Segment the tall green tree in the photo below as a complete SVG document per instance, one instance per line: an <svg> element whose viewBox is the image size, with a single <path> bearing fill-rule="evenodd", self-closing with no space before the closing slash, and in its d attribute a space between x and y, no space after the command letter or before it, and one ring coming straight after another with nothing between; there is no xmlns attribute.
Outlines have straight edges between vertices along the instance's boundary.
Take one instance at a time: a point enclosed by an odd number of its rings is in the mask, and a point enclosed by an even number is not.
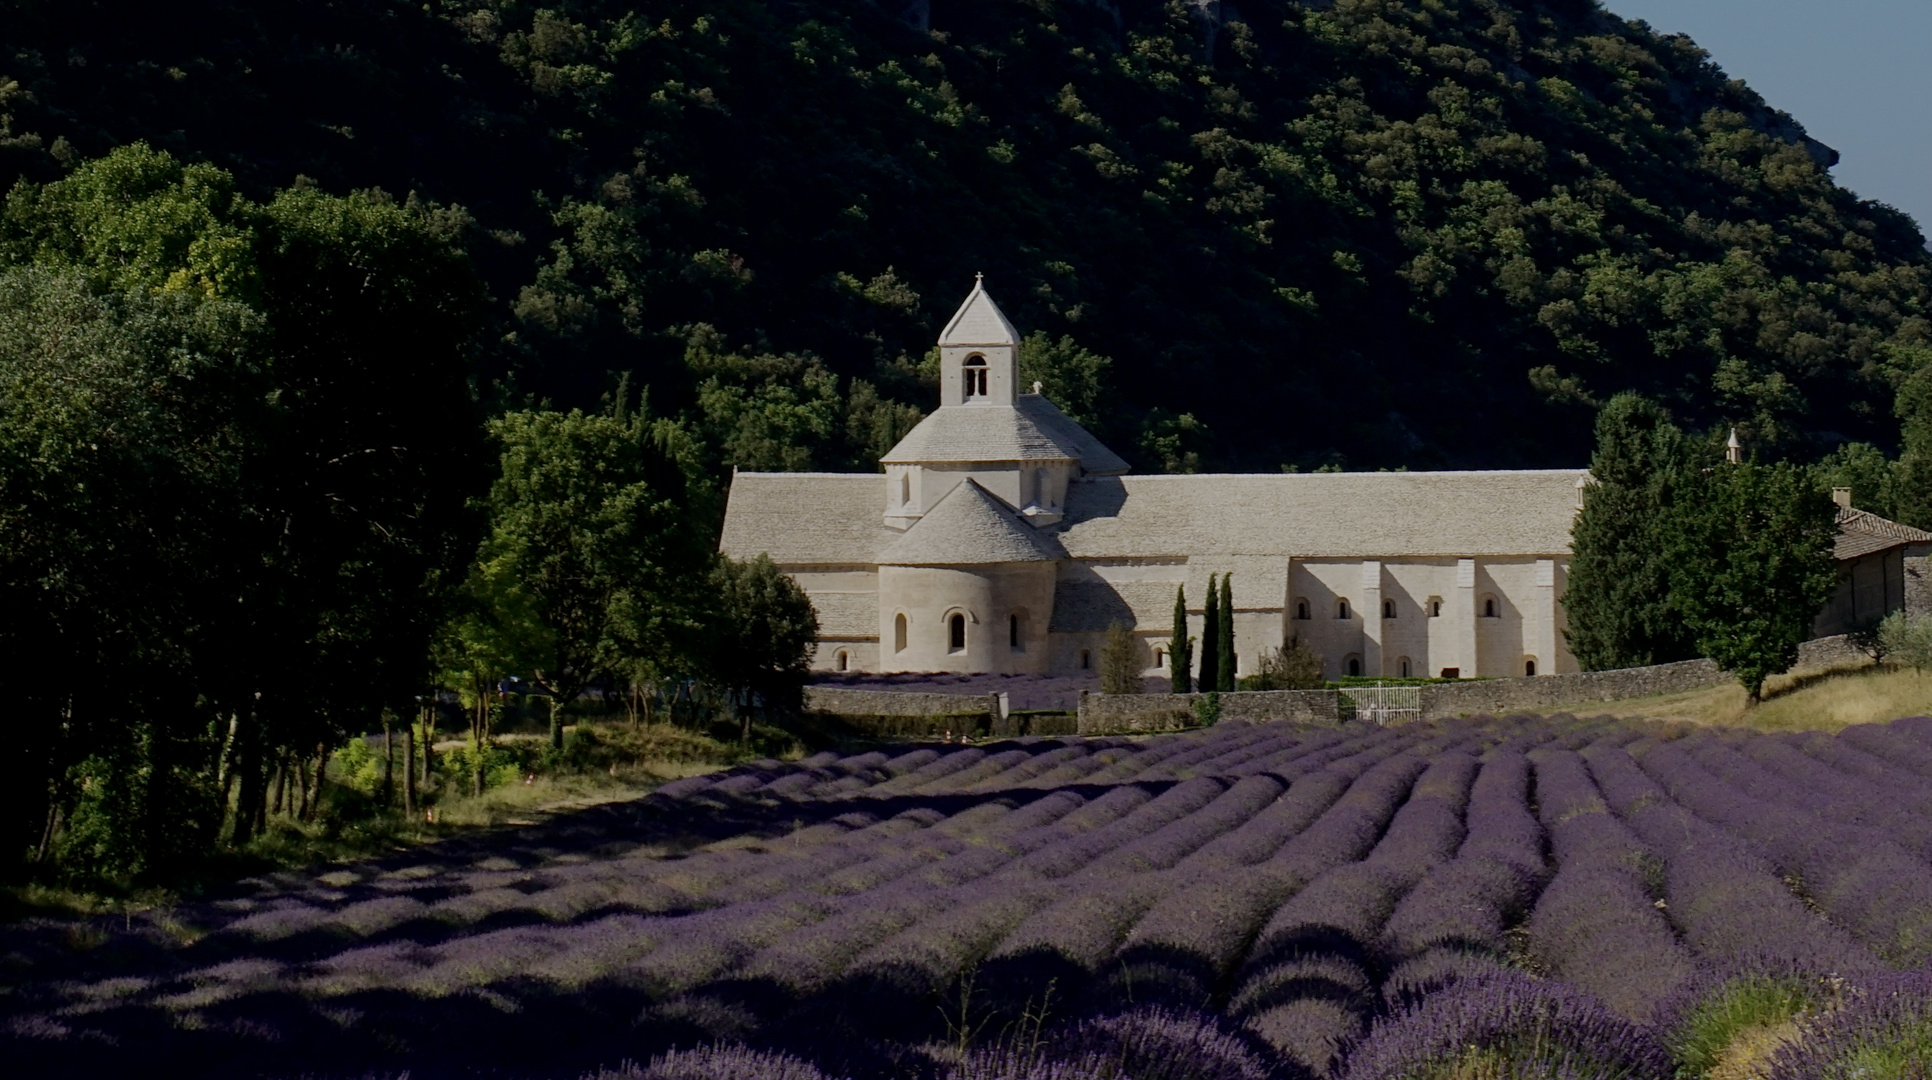
<svg viewBox="0 0 1932 1080"><path fill-rule="evenodd" d="M1901 426L1901 451L1897 464L1892 511L1900 521L1921 528L1932 528L1932 362L1927 362L1905 380L1897 393L1895 407Z"/></svg>
<svg viewBox="0 0 1932 1080"><path fill-rule="evenodd" d="M1583 491L1583 505L1572 528L1572 557L1564 602L1569 622L1566 634L1570 649L1585 670L1602 670L1689 659L1699 655L1696 640L1672 594L1673 532L1687 483L1705 459L1697 454L1661 407L1635 394L1621 394L1608 403L1597 418L1597 447L1591 461L1591 484Z"/></svg>
<svg viewBox="0 0 1932 1080"><path fill-rule="evenodd" d="M701 668L713 682L748 699L754 696L769 711L782 712L799 708L818 631L817 615L802 588L763 554L749 561L718 559L710 579L713 600L711 641ZM743 715L748 737L750 718L748 710Z"/></svg>
<svg viewBox="0 0 1932 1080"><path fill-rule="evenodd" d="M1836 507L1804 469L1785 463L1766 465L1750 462L1719 466L1692 479L1675 514L1671 591L1700 650L1740 680L1754 706L1760 701L1765 678L1789 669L1797 659L1799 646L1810 637L1814 617L1836 588L1837 570L1831 554L1836 535Z"/></svg>
<svg viewBox="0 0 1932 1080"><path fill-rule="evenodd" d="M1237 689L1237 666L1233 620L1234 610L1231 588L1231 574L1223 574L1220 582L1219 606L1220 630L1216 642L1217 689L1225 692Z"/></svg>
<svg viewBox="0 0 1932 1080"><path fill-rule="evenodd" d="M1222 627L1220 612L1220 597L1216 582L1216 575L1210 574L1204 605L1203 631L1200 643L1200 668L1198 676L1198 688L1200 692L1212 692L1222 689L1219 683L1219 643Z"/></svg>
<svg viewBox="0 0 1932 1080"><path fill-rule="evenodd" d="M1185 694L1192 692L1192 639L1188 633L1188 615L1185 594L1185 584L1177 587L1172 620L1172 628L1168 651L1170 688L1173 693Z"/></svg>
<svg viewBox="0 0 1932 1080"><path fill-rule="evenodd" d="M688 518L687 476L666 447L667 425L627 406L620 394L603 412L524 410L506 413L489 424L499 452L499 475L488 496L489 524L472 579L477 607L492 607L488 624L512 644L482 650L523 668L505 673L523 675L550 695L552 712L574 700L596 680L626 669L640 656L667 670L676 663L680 644L700 622L696 599L710 558Z"/></svg>

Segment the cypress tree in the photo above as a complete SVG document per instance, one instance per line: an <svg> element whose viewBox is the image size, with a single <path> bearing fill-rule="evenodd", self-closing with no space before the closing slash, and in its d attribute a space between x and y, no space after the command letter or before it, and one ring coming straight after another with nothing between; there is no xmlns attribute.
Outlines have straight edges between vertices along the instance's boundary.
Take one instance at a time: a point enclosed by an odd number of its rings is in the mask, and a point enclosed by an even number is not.
<svg viewBox="0 0 1932 1080"><path fill-rule="evenodd" d="M1211 574L1207 591L1204 610L1204 622L1200 653L1201 662L1197 688L1202 692L1212 692L1218 690L1219 657L1219 641L1221 628L1220 609L1215 576Z"/></svg>
<svg viewBox="0 0 1932 1080"><path fill-rule="evenodd" d="M1220 628L1217 637L1217 688L1223 692L1237 690L1234 629L1233 624L1233 604L1231 592L1231 574L1225 574L1221 577L1219 604Z"/></svg>
<svg viewBox="0 0 1932 1080"><path fill-rule="evenodd" d="M1191 692L1191 643L1188 635L1187 611L1184 585L1177 588L1173 617L1173 626L1169 647L1169 673L1172 692L1184 694Z"/></svg>
<svg viewBox="0 0 1932 1080"><path fill-rule="evenodd" d="M1592 484L1584 490L1582 509L1573 526L1573 552L1564 604L1569 617L1568 645L1584 670L1602 670L1690 659L1701 654L1671 596L1671 544L1680 489L1697 471L1690 446L1662 408L1634 393L1614 396L1599 415L1596 428L1597 446L1591 462Z"/></svg>

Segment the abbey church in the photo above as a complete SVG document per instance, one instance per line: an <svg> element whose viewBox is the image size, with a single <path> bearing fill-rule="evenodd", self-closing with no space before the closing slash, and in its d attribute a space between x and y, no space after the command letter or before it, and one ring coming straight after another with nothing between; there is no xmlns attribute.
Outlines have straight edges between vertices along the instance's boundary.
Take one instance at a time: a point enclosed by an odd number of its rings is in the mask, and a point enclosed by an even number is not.
<svg viewBox="0 0 1932 1080"><path fill-rule="evenodd" d="M1251 673L1265 652L1299 637L1326 658L1327 676L1530 676L1578 670L1565 644L1563 601L1572 523L1589 476L1586 470L1141 476L1038 392L1018 386L1018 333L978 283L939 337L942 373L940 405L882 458L883 473L735 473L720 548L737 559L766 553L806 589L821 621L814 667L834 671L1071 675L1095 667L1109 626L1122 623L1137 635L1148 675L1165 675L1176 588L1186 586L1191 634L1198 637L1209 575L1231 575L1239 673ZM1875 564L1884 608L1906 579L1883 568L1910 555L1924 563L1926 534L1910 529L1857 556ZM1857 603L1860 587L1854 573L1833 609Z"/></svg>

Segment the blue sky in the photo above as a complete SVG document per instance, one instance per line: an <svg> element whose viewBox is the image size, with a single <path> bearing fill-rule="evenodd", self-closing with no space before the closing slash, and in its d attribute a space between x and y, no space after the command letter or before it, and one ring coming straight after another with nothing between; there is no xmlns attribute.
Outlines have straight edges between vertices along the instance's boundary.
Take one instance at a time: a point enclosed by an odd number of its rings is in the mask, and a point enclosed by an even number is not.
<svg viewBox="0 0 1932 1080"><path fill-rule="evenodd" d="M1797 118L1811 136L1838 150L1842 159L1832 172L1837 182L1863 197L1888 203L1913 216L1925 231L1932 232L1932 0L1601 0L1605 7L1624 18L1643 19L1660 32L1684 32L1704 48L1729 76L1744 80L1771 105Z"/></svg>

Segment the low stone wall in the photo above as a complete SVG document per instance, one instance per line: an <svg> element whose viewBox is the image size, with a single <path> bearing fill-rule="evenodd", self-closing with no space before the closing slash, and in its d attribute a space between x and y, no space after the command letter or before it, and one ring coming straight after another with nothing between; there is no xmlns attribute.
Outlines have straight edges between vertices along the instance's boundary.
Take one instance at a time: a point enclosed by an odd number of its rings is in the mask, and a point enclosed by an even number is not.
<svg viewBox="0 0 1932 1080"><path fill-rule="evenodd" d="M938 716L968 714L989 714L997 717L1001 711L997 694L957 694L861 690L822 686L809 686L804 689L804 706L807 710L850 716Z"/></svg>
<svg viewBox="0 0 1932 1080"><path fill-rule="evenodd" d="M1162 694L1116 695L1087 693L1081 696L1078 717L1078 731L1081 735L1166 732L1195 726L1195 704L1204 694ZM1339 696L1335 691L1319 690L1311 691L1253 691L1220 693L1220 719L1250 721L1288 721L1321 724L1338 724Z"/></svg>
<svg viewBox="0 0 1932 1080"><path fill-rule="evenodd" d="M1805 642L1800 646L1798 658L1793 670L1812 670L1829 668L1848 663L1870 661L1869 655L1852 644L1850 635L1834 635Z"/></svg>
<svg viewBox="0 0 1932 1080"><path fill-rule="evenodd" d="M1516 710L1580 705L1690 691L1722 683L1730 678L1710 660L1695 660L1647 667L1518 678L1487 679L1425 685L1420 690L1420 717L1426 719L1485 714L1501 714Z"/></svg>

